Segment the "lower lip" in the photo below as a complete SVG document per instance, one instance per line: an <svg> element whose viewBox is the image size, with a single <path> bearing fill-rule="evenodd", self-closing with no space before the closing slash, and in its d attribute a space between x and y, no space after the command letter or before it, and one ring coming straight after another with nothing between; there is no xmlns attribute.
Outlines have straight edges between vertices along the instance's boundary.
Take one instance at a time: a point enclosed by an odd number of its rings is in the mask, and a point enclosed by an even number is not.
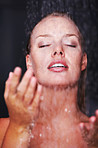
<svg viewBox="0 0 98 148"><path fill-rule="evenodd" d="M69 68L59 67L53 67L55 68L51 68L48 70L55 72L61 72L69 70L67 69Z"/></svg>

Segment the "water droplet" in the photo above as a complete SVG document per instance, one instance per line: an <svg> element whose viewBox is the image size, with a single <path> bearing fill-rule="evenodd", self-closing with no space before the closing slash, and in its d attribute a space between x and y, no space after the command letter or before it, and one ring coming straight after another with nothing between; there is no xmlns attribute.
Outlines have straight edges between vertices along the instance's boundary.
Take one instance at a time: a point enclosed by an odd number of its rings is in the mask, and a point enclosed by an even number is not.
<svg viewBox="0 0 98 148"><path fill-rule="evenodd" d="M31 123L31 127L34 127L35 124L33 123Z"/></svg>
<svg viewBox="0 0 98 148"><path fill-rule="evenodd" d="M34 135L32 133L31 136L32 140L34 137Z"/></svg>
<svg viewBox="0 0 98 148"><path fill-rule="evenodd" d="M68 111L66 107L65 110L66 113Z"/></svg>
<svg viewBox="0 0 98 148"><path fill-rule="evenodd" d="M42 134L40 132L39 136L42 137Z"/></svg>

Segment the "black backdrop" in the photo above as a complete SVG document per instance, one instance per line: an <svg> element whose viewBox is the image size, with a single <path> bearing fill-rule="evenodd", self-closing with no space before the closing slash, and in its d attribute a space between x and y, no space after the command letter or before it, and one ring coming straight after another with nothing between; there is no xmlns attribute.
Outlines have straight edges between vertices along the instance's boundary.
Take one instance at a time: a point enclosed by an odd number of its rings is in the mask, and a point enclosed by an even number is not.
<svg viewBox="0 0 98 148"><path fill-rule="evenodd" d="M26 40L27 40L25 36L25 27L24 23L26 18L26 0L0 0L0 117L8 117L8 114L3 95L4 93L4 85L10 71L13 71L14 67L18 66L22 67L23 73L24 73L26 69L25 62L25 57L23 51L25 47ZM97 0L65 0L66 8L72 13L75 18L76 22L80 28L85 38L86 42L87 51L88 57L88 66L87 73L88 77L87 78L86 99L87 113L89 116L94 114L95 111L98 107L98 4ZM47 4L48 6L50 0L40 0L40 3L45 2L42 4L46 5ZM60 0L55 0L56 2L60 2ZM39 10L41 9L39 5ZM44 11L46 9L42 9Z"/></svg>

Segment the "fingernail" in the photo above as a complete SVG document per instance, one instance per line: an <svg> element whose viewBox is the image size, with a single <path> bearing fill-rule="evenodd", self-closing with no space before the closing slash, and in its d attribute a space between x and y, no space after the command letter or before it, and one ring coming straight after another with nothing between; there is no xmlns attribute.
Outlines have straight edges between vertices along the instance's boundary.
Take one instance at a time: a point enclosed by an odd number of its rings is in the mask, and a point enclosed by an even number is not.
<svg viewBox="0 0 98 148"><path fill-rule="evenodd" d="M21 73L21 68L20 67L16 67L14 70L14 73L17 74Z"/></svg>

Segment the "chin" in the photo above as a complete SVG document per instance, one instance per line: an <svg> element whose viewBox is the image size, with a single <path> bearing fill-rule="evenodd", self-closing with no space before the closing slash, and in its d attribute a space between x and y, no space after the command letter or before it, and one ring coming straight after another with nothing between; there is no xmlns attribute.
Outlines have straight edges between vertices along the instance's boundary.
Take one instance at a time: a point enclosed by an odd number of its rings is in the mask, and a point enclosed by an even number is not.
<svg viewBox="0 0 98 148"><path fill-rule="evenodd" d="M50 75L48 79L45 75L43 79L43 75L41 78L41 74L39 78L38 76L38 82L42 85L48 87L53 87L51 88L55 87L64 88L73 87L78 83L79 79L79 75L76 75L72 74L74 75L69 75L65 76L65 75L60 76L56 76L50 77Z"/></svg>
<svg viewBox="0 0 98 148"><path fill-rule="evenodd" d="M39 85L40 84L45 87L50 88L60 89L64 89L74 86L74 82L73 84L69 82L63 81L50 81L50 79L47 83L47 81L39 81Z"/></svg>

